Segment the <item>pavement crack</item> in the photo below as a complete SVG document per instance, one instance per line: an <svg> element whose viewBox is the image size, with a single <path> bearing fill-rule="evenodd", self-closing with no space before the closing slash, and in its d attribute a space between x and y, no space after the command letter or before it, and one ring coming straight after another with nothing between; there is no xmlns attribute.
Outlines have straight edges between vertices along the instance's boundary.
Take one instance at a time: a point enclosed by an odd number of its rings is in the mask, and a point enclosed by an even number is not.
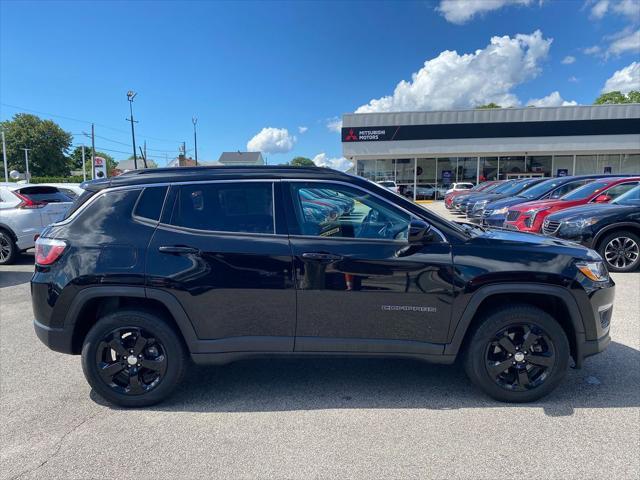
<svg viewBox="0 0 640 480"><path fill-rule="evenodd" d="M38 465L34 467L17 474L9 479L12 480L16 480L27 475L32 473L43 467L51 460L58 455L62 448L63 443L67 437L71 435L83 425L90 420L94 418L99 415L99 412L85 418L62 435L55 443L53 451Z"/></svg>

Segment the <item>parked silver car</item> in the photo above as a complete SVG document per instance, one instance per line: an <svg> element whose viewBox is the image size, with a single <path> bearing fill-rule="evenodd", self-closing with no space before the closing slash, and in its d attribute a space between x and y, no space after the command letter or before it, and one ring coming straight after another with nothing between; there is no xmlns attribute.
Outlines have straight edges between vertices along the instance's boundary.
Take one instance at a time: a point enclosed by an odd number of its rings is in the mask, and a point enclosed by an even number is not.
<svg viewBox="0 0 640 480"><path fill-rule="evenodd" d="M57 187L28 184L0 183L0 265L13 263L20 252L34 247L36 236L48 225L61 219L72 204L71 198L60 191Z"/></svg>

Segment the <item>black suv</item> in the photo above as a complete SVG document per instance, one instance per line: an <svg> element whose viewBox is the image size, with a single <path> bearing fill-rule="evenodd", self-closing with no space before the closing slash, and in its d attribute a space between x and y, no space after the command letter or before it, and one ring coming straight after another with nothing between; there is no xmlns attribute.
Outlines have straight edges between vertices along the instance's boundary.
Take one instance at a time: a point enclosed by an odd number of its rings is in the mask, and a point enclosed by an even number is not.
<svg viewBox="0 0 640 480"><path fill-rule="evenodd" d="M83 372L96 393L121 406L145 406L165 399L181 379L189 357L196 363L220 363L264 355L319 355L395 356L448 364L462 356L468 377L485 392L499 401L532 402L550 392L563 378L572 356L578 368L586 357L602 351L608 343L615 286L597 252L559 239L452 223L366 179L319 168L263 167L198 167L194 168L142 170L91 183L64 220L48 227L37 242L35 272L31 283L36 335L53 350L82 356Z"/></svg>

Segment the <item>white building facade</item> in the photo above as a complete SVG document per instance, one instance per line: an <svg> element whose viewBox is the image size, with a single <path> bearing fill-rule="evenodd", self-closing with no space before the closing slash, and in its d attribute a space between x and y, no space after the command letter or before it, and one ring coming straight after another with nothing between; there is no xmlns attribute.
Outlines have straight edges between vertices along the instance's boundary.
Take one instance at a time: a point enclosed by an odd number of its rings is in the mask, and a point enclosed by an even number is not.
<svg viewBox="0 0 640 480"><path fill-rule="evenodd" d="M394 180L403 189L424 185L444 187L453 182L467 181L475 183L488 180L542 176L546 177L601 173L640 173L640 104L463 110L459 111L406 112L343 114L342 140L343 156L353 161L356 174L375 181Z"/></svg>

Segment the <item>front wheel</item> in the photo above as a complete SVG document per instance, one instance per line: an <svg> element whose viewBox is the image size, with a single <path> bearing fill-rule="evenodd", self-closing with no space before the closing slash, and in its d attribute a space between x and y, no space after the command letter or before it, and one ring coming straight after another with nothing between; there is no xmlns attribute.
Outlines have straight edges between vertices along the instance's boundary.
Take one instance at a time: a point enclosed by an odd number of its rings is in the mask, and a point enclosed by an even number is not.
<svg viewBox="0 0 640 480"><path fill-rule="evenodd" d="M617 231L606 236L599 244L599 253L605 261L609 271L616 272L628 272L633 271L640 266L640 237L634 233L629 231Z"/></svg>
<svg viewBox="0 0 640 480"><path fill-rule="evenodd" d="M186 363L186 352L178 333L163 319L147 311L127 310L112 313L102 318L91 328L85 340L82 351L82 366L87 381L98 394L113 404L125 407L140 407L155 404L167 398L173 391L183 376Z"/></svg>
<svg viewBox="0 0 640 480"><path fill-rule="evenodd" d="M523 305L502 309L488 315L472 334L465 356L464 364L467 375L474 384L494 399L506 402L529 402L537 400L551 392L559 383L567 372L570 353L568 339L563 329L549 314L533 306Z"/></svg>

